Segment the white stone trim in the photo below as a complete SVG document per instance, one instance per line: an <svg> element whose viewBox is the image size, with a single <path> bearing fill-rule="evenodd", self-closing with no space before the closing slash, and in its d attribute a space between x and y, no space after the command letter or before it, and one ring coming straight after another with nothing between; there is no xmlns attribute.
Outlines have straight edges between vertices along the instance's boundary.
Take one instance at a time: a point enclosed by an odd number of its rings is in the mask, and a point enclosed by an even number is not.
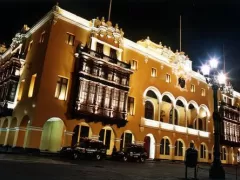
<svg viewBox="0 0 240 180"><path fill-rule="evenodd" d="M51 10L50 12L46 13L48 14L44 16L36 25L31 28L30 29L26 34L25 36L26 38L30 37L30 35L34 33L36 31L49 20L51 19L51 15L53 14Z"/></svg>
<svg viewBox="0 0 240 180"><path fill-rule="evenodd" d="M42 127L28 126L27 128L28 130L39 131L43 131L43 128Z"/></svg>
<svg viewBox="0 0 240 180"><path fill-rule="evenodd" d="M119 142L123 139L119 138L115 138L114 140L115 142Z"/></svg>
<svg viewBox="0 0 240 180"><path fill-rule="evenodd" d="M75 133L70 131L69 131L65 131L64 134L67 135L71 136Z"/></svg>

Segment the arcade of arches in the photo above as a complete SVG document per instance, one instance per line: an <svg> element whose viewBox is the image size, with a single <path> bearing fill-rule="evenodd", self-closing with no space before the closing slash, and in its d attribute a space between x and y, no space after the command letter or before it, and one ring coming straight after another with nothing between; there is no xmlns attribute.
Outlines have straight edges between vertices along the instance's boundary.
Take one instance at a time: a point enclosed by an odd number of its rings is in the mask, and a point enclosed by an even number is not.
<svg viewBox="0 0 240 180"><path fill-rule="evenodd" d="M38 131L40 137L36 147L43 151L57 152L64 146L68 145L69 146L80 142L83 137L86 137L103 141L107 148L107 154L111 155L114 146L119 150L124 149L128 144L135 143L143 145L147 153L149 158L180 160L184 160L185 151L192 143L199 152L199 161L206 162L211 162L213 158L213 148L210 142L206 139L191 135L185 136L186 135L171 132L159 131L156 129L146 127L146 132L143 130L132 131L131 127L124 127L127 129L124 129L108 126L95 125L95 123L78 122L69 128L67 122L57 117L53 117L45 121L42 127L35 127L31 126L31 121L28 116L24 116L21 120L14 117L1 118L0 123L0 145L7 145L27 148L31 146L32 141L29 134L34 133ZM162 94L155 89L149 89L143 94L144 100L143 106L144 112L140 115L146 119L163 123L176 125L208 132L208 122L210 115L208 108L204 105L199 105L194 101L187 102L183 97L179 97L175 98L171 93L165 92ZM233 163L240 159L240 152L235 148L227 147L223 146L221 150L221 160L225 163ZM95 126L98 127L96 132Z"/></svg>
<svg viewBox="0 0 240 180"><path fill-rule="evenodd" d="M72 131L71 140L72 145L77 143L81 141L81 137L85 137L94 138L98 139L104 142L108 149L107 154L111 155L114 145L118 149L123 149L129 144L134 143L138 143L143 144L149 158L182 160L184 160L185 152L186 148L190 147L190 144L193 143L195 147L199 152L199 161L204 162L211 162L212 158L213 150L210 149L206 143L202 142L199 146L192 141L193 140L189 141L185 139L174 139L170 137L166 136L161 137L159 136L157 137L150 133L145 135L143 139L136 139L137 137L130 130L126 130L119 135L116 135L114 128L106 126L101 129L96 137L93 137L91 125L83 122L76 125ZM24 117L20 123L18 123L17 119L2 119L1 122L0 141L2 145L18 146L23 147L28 147L28 129L30 121L28 117ZM60 150L64 145L64 132L66 132L66 127L63 121L59 118L53 117L46 121L42 129L40 143L39 148L43 151L47 151L56 152ZM234 157L234 149L223 146L221 149L221 159L223 163L232 163L238 159L240 159L240 151L236 151L236 157Z"/></svg>
<svg viewBox="0 0 240 180"><path fill-rule="evenodd" d="M150 89L151 90L147 90L145 97L144 114L144 118L151 120L160 121L166 123L172 124L204 131L208 131L208 122L210 114L209 110L206 105L202 105L198 106L198 105L195 101L191 101L187 102L183 97L180 97L176 99L174 97L171 93L167 92L166 92L161 95L156 95L161 93L157 93Z"/></svg>

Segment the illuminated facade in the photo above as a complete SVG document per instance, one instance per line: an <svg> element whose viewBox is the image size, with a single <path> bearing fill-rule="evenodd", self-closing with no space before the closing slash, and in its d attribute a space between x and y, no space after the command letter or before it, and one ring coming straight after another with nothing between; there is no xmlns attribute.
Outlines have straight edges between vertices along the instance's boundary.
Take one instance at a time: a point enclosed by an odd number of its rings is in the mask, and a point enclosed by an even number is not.
<svg viewBox="0 0 240 180"><path fill-rule="evenodd" d="M125 147L129 143L144 144L150 158L162 159L183 160L185 151L192 142L199 151L199 162L212 162L213 134L212 108L213 110L212 91L201 74L192 70L192 63L183 52L174 52L161 43L157 44L151 41L149 37L136 43L124 38L124 32L117 25L113 26L111 22L105 22L103 17L100 21L98 18L88 21L56 6L47 14L32 28L24 27L22 32L16 35L10 48L1 57L1 71L5 71L4 64L11 64L14 80L18 81L18 86L13 94L8 88L7 92L14 95L14 99L9 100L5 96L4 100L8 105L9 114L5 115L1 118L0 144L13 146L13 148L38 149L45 151L58 152L61 147L75 144L82 137L96 138L102 140L108 148L107 154L111 154L114 145L118 150ZM226 163L234 163L237 161L229 154L237 155L237 148L230 145L225 145L228 152Z"/></svg>

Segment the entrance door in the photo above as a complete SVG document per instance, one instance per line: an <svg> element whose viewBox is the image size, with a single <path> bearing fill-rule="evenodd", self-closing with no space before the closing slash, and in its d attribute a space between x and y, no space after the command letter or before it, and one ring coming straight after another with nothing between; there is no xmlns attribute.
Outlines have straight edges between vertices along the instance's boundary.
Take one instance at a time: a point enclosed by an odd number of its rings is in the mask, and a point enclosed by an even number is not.
<svg viewBox="0 0 240 180"><path fill-rule="evenodd" d="M150 150L150 137L148 136L147 135L144 139L144 146L145 150L147 153L148 158L149 158Z"/></svg>

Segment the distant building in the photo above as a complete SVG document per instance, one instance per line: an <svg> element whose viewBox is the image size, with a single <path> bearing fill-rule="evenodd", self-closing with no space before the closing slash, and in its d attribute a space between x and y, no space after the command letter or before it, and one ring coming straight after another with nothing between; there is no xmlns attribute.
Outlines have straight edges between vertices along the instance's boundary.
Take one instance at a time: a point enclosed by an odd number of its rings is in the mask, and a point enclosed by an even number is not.
<svg viewBox="0 0 240 180"><path fill-rule="evenodd" d="M111 154L114 144L119 151L130 143L143 144L149 155L149 158L183 160L186 149L193 143L199 151L199 162L213 162L213 125L212 114L213 108L212 91L202 75L192 70L192 63L184 52L173 51L161 43L157 44L151 41L149 37L136 43L124 38L124 32L116 25L97 18L89 21L56 6L30 29L25 25L21 32L14 37L11 45L4 54L0 55L0 103L1 107L0 134L0 145L9 145L15 148L38 149L45 151L58 152L61 147L76 144L82 136L102 140L108 148L107 154ZM236 163L239 139L235 139L236 147L231 144L224 144L227 154L226 163ZM240 96L234 96L238 101Z"/></svg>

